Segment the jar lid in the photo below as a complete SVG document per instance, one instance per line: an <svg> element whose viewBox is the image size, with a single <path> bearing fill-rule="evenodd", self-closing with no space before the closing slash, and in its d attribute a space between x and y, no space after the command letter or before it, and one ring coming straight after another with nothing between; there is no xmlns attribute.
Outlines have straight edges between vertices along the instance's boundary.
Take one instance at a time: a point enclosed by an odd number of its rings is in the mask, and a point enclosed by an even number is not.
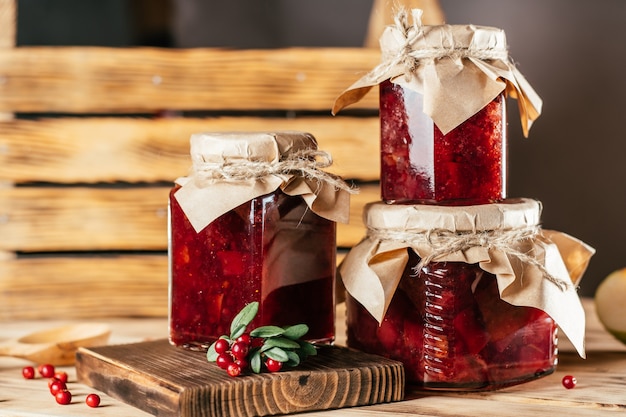
<svg viewBox="0 0 626 417"><path fill-rule="evenodd" d="M505 92L517 100L523 132L526 137L531 126L541 113L542 101L508 56L505 32L497 28L472 25L443 25L433 26L421 25L421 9L412 9L413 22L409 22L409 14L402 9L394 18L395 24L386 27L380 39L381 53L381 63L341 93L336 99L332 109L333 115L345 107L360 100L372 87L388 80L422 95L424 113L431 117L435 124L445 135L483 108L496 97Z"/></svg>
<svg viewBox="0 0 626 417"><path fill-rule="evenodd" d="M504 60L508 59L508 54L506 36L503 30L495 27L468 25L446 25L422 26L418 29L412 27L413 32L410 37L408 46L413 59L437 59L445 57L473 57L479 59L493 59ZM388 30L383 33L380 40L382 59L386 60L394 58L401 53L407 53L401 48L407 48L406 39L399 39L398 31Z"/></svg>
<svg viewBox="0 0 626 417"><path fill-rule="evenodd" d="M192 134L190 141L193 166L188 176L178 178L175 183L181 187L173 194L194 229L199 232L220 216L250 200L279 190L290 197L300 196L314 213L329 220L347 223L349 216L349 195L352 190L342 179L320 169L332 165L331 155L318 149L316 140L311 134L297 131L280 131L276 132L208 132Z"/></svg>
<svg viewBox="0 0 626 417"><path fill-rule="evenodd" d="M190 140L190 152L193 164L204 164L211 163L222 164L227 162L231 163L240 160L262 162L276 162L286 155L305 149L317 149L317 143L313 135L305 132L293 131L282 131L280 132L205 132L192 134Z"/></svg>
<svg viewBox="0 0 626 417"><path fill-rule="evenodd" d="M449 206L418 204L420 205L388 204L382 202L375 202L367 204L364 209L364 221L368 228L391 230L401 230L407 232L421 233L434 230L443 230L453 232L476 232L493 230L512 229L529 226L539 225L542 206L539 201L531 199L507 199L500 203L466 206Z"/></svg>

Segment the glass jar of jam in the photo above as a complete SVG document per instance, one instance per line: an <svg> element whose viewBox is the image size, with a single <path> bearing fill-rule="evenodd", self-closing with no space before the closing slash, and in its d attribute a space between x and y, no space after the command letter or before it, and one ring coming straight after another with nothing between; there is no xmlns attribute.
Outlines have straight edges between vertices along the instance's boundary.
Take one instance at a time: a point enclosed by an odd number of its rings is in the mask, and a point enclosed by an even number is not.
<svg viewBox="0 0 626 417"><path fill-rule="evenodd" d="M544 237L538 228L540 204L533 200L522 199L517 201L507 200L503 203L471 206L391 205L381 202L367 204L364 215L369 235L348 253L339 270L347 291L347 342L350 347L403 361L408 382L427 389L478 390L493 389L532 380L554 372L557 362L557 326L553 317L568 319L576 315L574 327L584 328L584 312L567 271L560 282L545 277L544 273L552 274L543 265ZM586 262L591 254L585 251L579 255ZM553 306L544 306L545 299L552 300ZM577 333L567 326L568 336ZM564 262L558 257L549 262ZM567 305L568 311L557 311ZM559 253L550 249L544 252Z"/></svg>
<svg viewBox="0 0 626 417"><path fill-rule="evenodd" d="M333 113L360 100L372 87L378 87L379 93L381 164L380 168L381 198L387 203L466 205L495 203L506 199L506 154L507 146L506 97L517 98L524 136L541 111L542 101L509 59L505 33L498 28L470 25L442 25L430 26L421 24L421 11L416 9L412 14L414 22L409 22L409 15L403 10L396 16L395 24L387 27L380 38L382 62L341 94L333 105Z"/></svg>
<svg viewBox="0 0 626 417"><path fill-rule="evenodd" d="M312 135L296 132L274 133L212 133L194 134L191 138L191 151L194 167L191 176L179 179L170 194L170 307L169 311L170 339L172 344L193 349L205 349L220 336L229 334L231 320L248 303L258 300L260 307L252 326L273 325L283 326L304 323L309 326L308 341L327 343L334 341L334 289L336 262L336 223L328 213L323 216L316 213L315 206L307 203L315 191L323 187L323 180L304 178L291 168L282 170L279 165L287 160L301 164L314 164L314 156L305 156L318 148ZM331 194L344 191L331 188ZM321 192L315 198L324 199ZM341 212L348 206L336 208Z"/></svg>

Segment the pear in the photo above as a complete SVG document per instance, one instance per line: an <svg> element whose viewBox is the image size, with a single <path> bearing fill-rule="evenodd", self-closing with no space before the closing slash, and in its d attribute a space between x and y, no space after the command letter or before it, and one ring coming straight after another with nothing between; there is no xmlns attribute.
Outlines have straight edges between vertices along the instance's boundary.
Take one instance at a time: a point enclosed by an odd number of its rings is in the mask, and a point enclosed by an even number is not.
<svg viewBox="0 0 626 417"><path fill-rule="evenodd" d="M607 331L623 343L626 344L626 268L622 268L611 273L601 282L596 291L595 296L595 305L597 314L600 321Z"/></svg>

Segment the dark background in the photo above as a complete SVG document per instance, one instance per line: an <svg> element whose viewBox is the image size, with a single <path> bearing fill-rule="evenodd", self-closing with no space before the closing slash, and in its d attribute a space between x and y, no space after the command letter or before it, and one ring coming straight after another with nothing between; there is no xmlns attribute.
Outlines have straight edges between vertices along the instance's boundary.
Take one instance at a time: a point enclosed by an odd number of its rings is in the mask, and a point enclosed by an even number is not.
<svg viewBox="0 0 626 417"><path fill-rule="evenodd" d="M496 26L506 30L511 54L521 71L544 100L543 113L532 128L528 139L522 138L515 102L509 102L509 196L536 198L544 203L543 226L573 235L595 247L597 251L581 284L581 295L593 295L600 280L613 270L626 266L625 244L626 230L626 132L626 80L626 0L573 1L569 0L527 0L521 1L485 0L440 0L448 23ZM176 47L223 46L249 48L265 48L289 46L361 46L364 41L372 0L20 0L18 4L18 45L168 46Z"/></svg>

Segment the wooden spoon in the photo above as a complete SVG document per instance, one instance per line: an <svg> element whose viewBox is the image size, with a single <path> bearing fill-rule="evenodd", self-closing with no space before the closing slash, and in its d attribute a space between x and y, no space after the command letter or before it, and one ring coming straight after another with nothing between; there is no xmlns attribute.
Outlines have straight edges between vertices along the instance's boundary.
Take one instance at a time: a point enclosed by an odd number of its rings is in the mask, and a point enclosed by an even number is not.
<svg viewBox="0 0 626 417"><path fill-rule="evenodd" d="M80 347L86 347L106 344L110 335L111 331L108 325L100 323L78 323L36 332L11 340L0 343L0 356L9 356L23 358L40 364L67 365L74 364L76 350Z"/></svg>

